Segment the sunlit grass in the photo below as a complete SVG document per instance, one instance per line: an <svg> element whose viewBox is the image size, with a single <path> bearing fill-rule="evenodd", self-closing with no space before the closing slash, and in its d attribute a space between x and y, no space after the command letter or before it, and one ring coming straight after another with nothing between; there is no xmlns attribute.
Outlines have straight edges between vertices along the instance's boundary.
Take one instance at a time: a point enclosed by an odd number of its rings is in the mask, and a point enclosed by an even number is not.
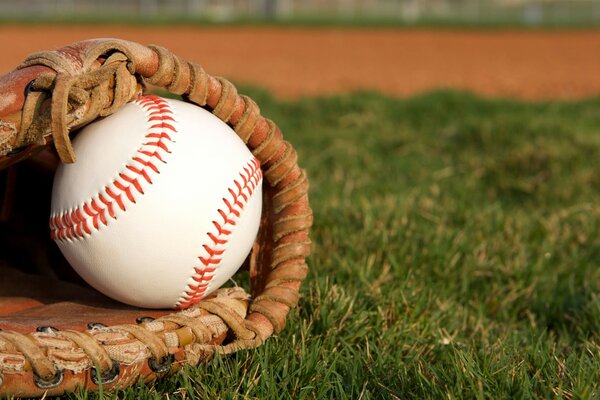
<svg viewBox="0 0 600 400"><path fill-rule="evenodd" d="M285 330L258 349L216 359L198 367L189 367L150 386L141 386L118 393L119 398L238 398L343 399L372 398L596 398L600 396L600 201L600 99L574 103L531 104L485 100L464 93L439 92L402 100L369 93L281 102L260 91L247 89L266 115L277 122L298 151L311 179L311 202L315 216L311 272L303 287L299 309L291 314ZM94 394L79 393L71 398L95 398Z"/></svg>

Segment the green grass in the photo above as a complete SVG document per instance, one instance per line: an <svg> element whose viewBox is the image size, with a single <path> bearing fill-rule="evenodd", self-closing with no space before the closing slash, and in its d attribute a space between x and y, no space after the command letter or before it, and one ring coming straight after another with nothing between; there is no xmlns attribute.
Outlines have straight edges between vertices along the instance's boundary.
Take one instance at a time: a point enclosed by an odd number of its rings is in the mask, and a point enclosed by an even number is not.
<svg viewBox="0 0 600 400"><path fill-rule="evenodd" d="M310 275L302 288L300 307L292 313L285 330L256 350L240 352L179 373L150 387L142 386L118 393L121 399L206 398L239 399L478 398L600 398L600 126L600 98L581 102L532 104L479 98L460 92L436 92L408 99L394 99L370 93L282 102L258 90L246 90L258 101L264 114L277 121L299 152L301 163L311 177L311 202L315 216ZM95 398L94 394L78 394L70 398Z"/></svg>

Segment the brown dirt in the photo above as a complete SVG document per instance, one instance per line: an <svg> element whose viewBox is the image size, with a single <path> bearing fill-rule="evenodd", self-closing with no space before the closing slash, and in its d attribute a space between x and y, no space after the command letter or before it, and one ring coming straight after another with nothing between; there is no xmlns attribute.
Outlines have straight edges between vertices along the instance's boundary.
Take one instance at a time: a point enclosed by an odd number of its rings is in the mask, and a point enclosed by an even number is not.
<svg viewBox="0 0 600 400"><path fill-rule="evenodd" d="M458 88L474 91L486 96L515 97L525 99L575 99L600 94L600 31L495 31L441 30L296 28L248 27L207 28L150 26L136 27L112 26L74 26L37 25L33 26L0 26L1 50L0 73L8 72L28 54L38 50L55 48L77 40L96 37L118 37L146 44L160 44L184 58L202 64L209 73L226 77L239 83L249 83L265 87L281 97L290 98L307 95L333 93L358 89L372 89L395 95L408 95L436 88Z"/></svg>

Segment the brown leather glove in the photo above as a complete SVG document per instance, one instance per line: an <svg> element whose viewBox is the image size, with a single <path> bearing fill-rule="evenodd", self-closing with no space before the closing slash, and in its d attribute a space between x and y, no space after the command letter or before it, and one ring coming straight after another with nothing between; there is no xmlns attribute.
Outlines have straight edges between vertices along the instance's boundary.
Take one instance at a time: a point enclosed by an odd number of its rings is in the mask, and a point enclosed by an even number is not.
<svg viewBox="0 0 600 400"><path fill-rule="evenodd" d="M308 201L308 182L305 172L298 167L296 153L273 122L261 116L257 105L250 98L238 95L236 88L227 80L210 76L199 65L188 62L157 46L146 46L122 40L98 39L78 42L58 50L30 55L16 70L0 78L0 237L3 257L0 268L0 395L29 396L56 395L82 387L93 391L101 383L104 390L128 387L139 380L149 381L182 365L180 361L195 364L216 352L227 353L260 345L267 338L283 329L287 315L297 303L300 284L307 274L305 259L310 251L309 229L313 220ZM207 109L232 127L261 163L265 179L261 227L248 263L251 296L240 288L220 289L212 296L181 312L136 309L112 301L87 286L69 268L48 238L49 196L52 176L58 162L74 162L76 157L70 144L69 133L101 117L111 114L143 92L147 84L163 88L187 101Z"/></svg>

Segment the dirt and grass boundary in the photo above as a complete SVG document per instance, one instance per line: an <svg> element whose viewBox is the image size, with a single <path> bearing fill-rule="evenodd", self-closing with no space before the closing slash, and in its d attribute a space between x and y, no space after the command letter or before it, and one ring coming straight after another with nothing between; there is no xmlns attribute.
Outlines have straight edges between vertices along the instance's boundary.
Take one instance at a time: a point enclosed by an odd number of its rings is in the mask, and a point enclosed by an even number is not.
<svg viewBox="0 0 600 400"><path fill-rule="evenodd" d="M70 24L46 24L0 24L0 36L3 40L0 70L3 74L18 65L22 59L32 52L60 47L74 41L97 37L114 37L167 47L179 56L203 65L210 73L226 77L238 83L260 86L283 98L291 98L362 90L375 91L403 97L441 88L471 91L486 97L516 98L529 100L578 99L597 96L600 92L600 52L594 50L600 48L600 29L559 29L555 30L443 28L399 28L267 26L202 26L182 25Z"/></svg>

